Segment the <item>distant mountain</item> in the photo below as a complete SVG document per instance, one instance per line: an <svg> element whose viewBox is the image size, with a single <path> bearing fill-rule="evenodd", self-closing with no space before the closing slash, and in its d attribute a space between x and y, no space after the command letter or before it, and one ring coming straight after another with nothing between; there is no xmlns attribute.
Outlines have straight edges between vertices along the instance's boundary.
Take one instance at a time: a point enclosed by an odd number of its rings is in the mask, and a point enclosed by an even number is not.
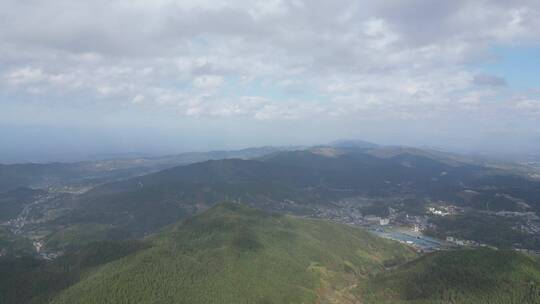
<svg viewBox="0 0 540 304"><path fill-rule="evenodd" d="M356 196L374 196L378 197L413 196L419 199L446 200L476 208L484 208L481 202L491 198L498 201L491 206L500 210L516 210L516 200L499 196L498 192L503 191L523 200L533 208L539 208L540 183L490 169L467 164L454 164L421 155L406 152L389 157L378 157L363 149L349 148L317 147L306 150L276 152L251 160L234 159L214 160L175 167L151 174L102 185L76 197L75 201L63 204L74 209L71 213L55 220L56 224L62 226L85 223L92 223L126 229L136 234L143 234L205 210L217 203L232 200L267 210L309 215L317 206L328 206L333 202ZM463 190L474 190L477 196L463 196Z"/></svg>
<svg viewBox="0 0 540 304"><path fill-rule="evenodd" d="M370 142L359 140L340 140L329 143L329 146L337 148L347 148L366 149L371 149L379 147L379 145Z"/></svg>
<svg viewBox="0 0 540 304"><path fill-rule="evenodd" d="M352 188L370 191L386 190L401 183L414 184L420 190L433 183L442 180L449 182L456 182L475 173L483 173L485 169L468 165L453 166L433 158L418 154L405 152L386 157L380 157L372 154L372 149L367 150L352 148L344 148L319 147L302 151L286 151L268 155L260 159L268 162L313 169L323 174L326 178L325 182L329 187ZM443 172L447 173L441 176Z"/></svg>
<svg viewBox="0 0 540 304"><path fill-rule="evenodd" d="M95 221L127 227L131 230L140 232L153 231L165 225L190 216L206 209L219 202L230 200L253 202L302 198L307 197L301 189L318 182L319 178L313 170L298 168L292 170L288 167L261 161L233 159L215 160L178 167L123 181L102 185L80 196L75 203L77 207L68 222Z"/></svg>
<svg viewBox="0 0 540 304"><path fill-rule="evenodd" d="M40 188L73 186L78 187L91 187L96 185L150 173L176 166L216 159L235 158L248 159L258 157L288 148L268 147L261 147L230 151L192 152L160 157L144 158L117 158L113 159L71 163L23 164L0 165L0 193L17 189L21 187Z"/></svg>
<svg viewBox="0 0 540 304"><path fill-rule="evenodd" d="M64 194L48 192L44 200L32 206L28 218L16 224L9 224L14 230L24 224L22 234L43 240L46 249L52 251L81 246L96 240L115 240L132 237L138 237L154 232L167 225L201 212L220 202L233 201L269 211L307 216L322 215L336 209L337 204L345 200L354 201L357 197L377 198L382 204L365 208L356 207L358 212L374 212L386 214L389 206L398 207L406 213L419 216L425 215L426 201L443 202L475 210L474 217L488 218L480 212L515 211L540 211L540 182L507 171L480 166L427 151L408 148L368 148L319 146L307 149L276 151L264 148L237 152L217 152L183 158L189 162L198 157L225 157L229 154L240 154L251 159L224 159L204 161L173 167L153 173L131 177L117 173L130 166L123 165L99 167L112 175L102 177L96 186L82 193ZM514 244L515 237L493 238L493 233L480 236L473 222L468 217L449 217L444 222L432 220L440 229L433 230L433 234L443 238L453 231L462 238L468 236L490 244ZM28 203L21 195L15 200L6 198L12 194L0 194L0 209L5 211L3 221L15 218ZM527 248L537 248L540 241L520 242ZM504 231L511 231L518 222L505 221ZM507 236L519 234L521 240L528 235L518 231ZM60 164L57 168L65 168L65 164ZM452 227L462 227L461 231Z"/></svg>

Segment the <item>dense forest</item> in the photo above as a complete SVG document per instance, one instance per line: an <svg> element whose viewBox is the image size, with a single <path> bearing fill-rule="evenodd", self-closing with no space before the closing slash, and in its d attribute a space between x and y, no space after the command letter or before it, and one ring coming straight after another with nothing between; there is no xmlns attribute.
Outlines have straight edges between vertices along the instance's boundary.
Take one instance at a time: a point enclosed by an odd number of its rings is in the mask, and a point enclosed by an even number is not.
<svg viewBox="0 0 540 304"><path fill-rule="evenodd" d="M357 281L379 271L409 261L417 256L410 248L397 243L382 239L362 230L325 221L302 219L289 216L268 214L236 204L221 204L196 217L168 227L162 232L147 238L142 242L98 242L92 243L51 263L23 260L16 263L6 261L2 285L2 297L5 303L93 303L312 303L323 298L338 304L354 296L350 291Z"/></svg>
<svg viewBox="0 0 540 304"><path fill-rule="evenodd" d="M66 288L82 279L86 274L102 265L147 247L146 243L139 241L117 241L115 242L95 242L87 245L75 251L71 251L58 259L50 262L37 259L31 256L16 257L12 256L0 258L0 303L10 304L33 303L48 303L53 297Z"/></svg>
<svg viewBox="0 0 540 304"><path fill-rule="evenodd" d="M401 244L380 238L360 229L322 220L305 219L284 215L271 214L232 203L220 204L197 216L167 227L161 232L139 241L101 241L66 249L67 253L54 261L49 262L29 257L9 257L0 260L0 303L12 304L31 303L246 303L369 303L375 304L394 303L426 304L453 303L539 303L540 266L534 258L512 251L481 249L436 252L419 257L413 250Z"/></svg>
<svg viewBox="0 0 540 304"><path fill-rule="evenodd" d="M383 304L398 304L402 303L417 304L524 304L540 303L540 266L535 259L513 251L499 251L488 249L476 249L438 252L427 255L394 270L379 274L362 285L357 292L363 296L364 303Z"/></svg>

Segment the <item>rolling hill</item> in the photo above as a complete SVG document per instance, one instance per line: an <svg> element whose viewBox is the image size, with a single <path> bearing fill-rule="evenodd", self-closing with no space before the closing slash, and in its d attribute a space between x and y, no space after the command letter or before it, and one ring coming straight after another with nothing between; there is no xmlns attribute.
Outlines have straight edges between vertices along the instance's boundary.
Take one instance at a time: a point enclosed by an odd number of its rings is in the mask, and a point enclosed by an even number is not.
<svg viewBox="0 0 540 304"><path fill-rule="evenodd" d="M102 267L62 293L52 303L229 303L313 303L320 301L331 303L355 303L354 296L350 291L357 281L383 269L387 266L398 264L416 256L411 250L399 244L378 238L364 231L324 221L303 219L288 216L268 214L236 204L227 203L218 205L200 215L169 228L150 239L152 247Z"/></svg>
<svg viewBox="0 0 540 304"><path fill-rule="evenodd" d="M18 273L10 288L4 290L0 296L15 303L16 295L25 293L28 286L38 286L33 294L25 297L28 301L58 303L307 303L356 303L356 296L352 292L358 282L373 274L415 258L417 254L403 245L377 237L363 230L325 221L298 218L285 215L270 214L233 203L222 203L199 215L168 227L161 232L146 239L142 244L121 242L95 243L46 265L31 266L28 262L22 265L23 270L18 272L12 269L4 274ZM42 278L48 275L54 277L57 284Z"/></svg>

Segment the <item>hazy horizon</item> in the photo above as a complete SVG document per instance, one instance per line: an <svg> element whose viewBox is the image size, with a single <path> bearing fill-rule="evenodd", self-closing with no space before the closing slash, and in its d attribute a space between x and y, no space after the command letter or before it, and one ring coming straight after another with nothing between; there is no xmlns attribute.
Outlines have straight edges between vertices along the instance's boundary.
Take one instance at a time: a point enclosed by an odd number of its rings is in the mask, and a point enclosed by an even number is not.
<svg viewBox="0 0 540 304"><path fill-rule="evenodd" d="M437 147L451 151L503 154L538 154L540 150L540 78L540 5L538 1L502 1L494 0L437 2L422 0L386 3L378 1L254 1L125 1L121 0L82 2L59 0L45 2L8 0L0 2L0 162L85 160L95 155L133 153L160 155L194 151L223 150L257 146L306 145L324 143L339 139L359 139L384 144Z"/></svg>
<svg viewBox="0 0 540 304"><path fill-rule="evenodd" d="M399 146L427 149L473 156L483 156L488 158L509 161L517 161L536 160L540 159L540 154L534 149L528 150L508 148L503 150L484 145L480 147L472 143L468 146L436 145L423 144L422 142L410 142L371 140L364 138L343 137L329 138L325 141L307 140L302 141L294 140L271 143L263 141L254 141L254 143L232 142L213 142L204 140L187 142L169 140L156 138L152 141L139 142L134 138L118 138L110 137L99 143L103 146L78 141L76 145L54 146L46 147L46 144L53 145L58 143L54 141L47 143L37 140L34 145L45 144L44 149L37 149L33 147L25 147L25 144L18 143L15 138L10 141L16 149L11 150L8 148L4 149L0 159L0 164L34 163L73 162L103 160L119 158L160 157L192 152L233 151L252 148L273 147L306 147L326 145L340 141L363 141L384 147ZM134 140L128 144L125 139ZM24 152L21 151L20 147L24 147Z"/></svg>

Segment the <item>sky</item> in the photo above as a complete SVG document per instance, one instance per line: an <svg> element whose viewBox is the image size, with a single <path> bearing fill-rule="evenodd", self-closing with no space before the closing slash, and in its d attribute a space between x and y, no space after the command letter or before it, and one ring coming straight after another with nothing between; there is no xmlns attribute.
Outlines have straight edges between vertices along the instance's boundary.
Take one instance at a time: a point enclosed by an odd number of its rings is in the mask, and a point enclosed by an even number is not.
<svg viewBox="0 0 540 304"><path fill-rule="evenodd" d="M84 1L62 0L1 0L0 5L0 162L74 160L107 154L137 152L151 155L268 145L307 145L347 138L362 139L378 143L436 147L460 151L490 151L496 153L535 153L540 151L540 4L538 0L407 0L401 1L303 0L182 0L104 0Z"/></svg>

